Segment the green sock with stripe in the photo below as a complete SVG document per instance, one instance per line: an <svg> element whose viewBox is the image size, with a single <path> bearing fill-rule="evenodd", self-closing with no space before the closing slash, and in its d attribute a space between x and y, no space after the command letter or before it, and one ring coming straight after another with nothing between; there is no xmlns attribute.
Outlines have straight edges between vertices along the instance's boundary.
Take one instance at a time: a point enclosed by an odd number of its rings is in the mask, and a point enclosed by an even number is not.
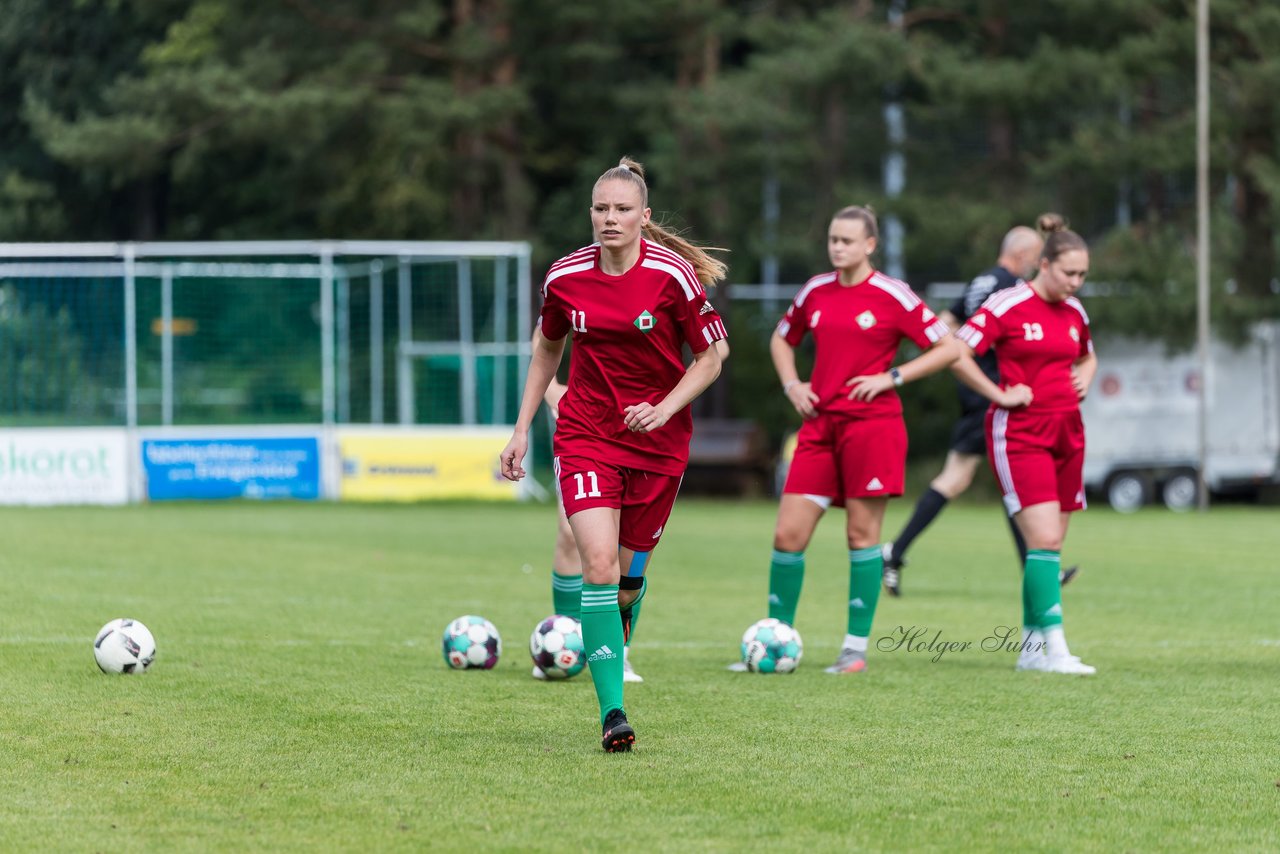
<svg viewBox="0 0 1280 854"><path fill-rule="evenodd" d="M859 637L869 637L882 583L883 558L880 545L865 548L849 550L850 574L847 630L849 634Z"/></svg>
<svg viewBox="0 0 1280 854"><path fill-rule="evenodd" d="M618 585L599 585L584 583L582 588L581 607L582 634L591 676L599 702L601 723L610 711L623 708L623 666L624 644L618 599Z"/></svg>
<svg viewBox="0 0 1280 854"><path fill-rule="evenodd" d="M582 574L565 575L552 571L552 589L554 613L580 620L580 610L583 581Z"/></svg>
<svg viewBox="0 0 1280 854"><path fill-rule="evenodd" d="M1023 617L1031 616L1030 624L1044 630L1063 623L1059 577L1061 559L1058 551L1033 549L1028 551L1024 571L1024 608L1030 605L1030 614Z"/></svg>
<svg viewBox="0 0 1280 854"><path fill-rule="evenodd" d="M787 552L774 550L771 557L768 606L768 615L794 626L799 597L802 589L805 569L804 552Z"/></svg>

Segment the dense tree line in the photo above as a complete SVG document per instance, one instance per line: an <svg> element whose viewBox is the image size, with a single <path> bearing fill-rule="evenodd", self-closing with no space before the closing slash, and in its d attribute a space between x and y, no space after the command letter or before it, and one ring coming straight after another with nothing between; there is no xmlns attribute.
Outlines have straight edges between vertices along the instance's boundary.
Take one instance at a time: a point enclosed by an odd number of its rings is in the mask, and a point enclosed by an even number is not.
<svg viewBox="0 0 1280 854"><path fill-rule="evenodd" d="M825 264L822 236L828 215L843 203L869 203L903 222L905 273L913 283L964 279L992 260L1000 234L1045 209L1060 210L1095 245L1093 277L1121 295L1095 308L1111 326L1189 341L1194 307L1194 0L746 0L615 0L611 4L502 0L6 0L0 22L0 240L350 238L531 239L537 268L587 239L586 203L592 179L625 152L648 163L657 212L703 241L729 248L733 282L759 281L776 268L780 281L799 281ZM1280 183L1280 5L1270 0L1212 0L1215 312L1226 329L1261 310L1276 315ZM888 102L902 108L906 183L899 195L884 189Z"/></svg>

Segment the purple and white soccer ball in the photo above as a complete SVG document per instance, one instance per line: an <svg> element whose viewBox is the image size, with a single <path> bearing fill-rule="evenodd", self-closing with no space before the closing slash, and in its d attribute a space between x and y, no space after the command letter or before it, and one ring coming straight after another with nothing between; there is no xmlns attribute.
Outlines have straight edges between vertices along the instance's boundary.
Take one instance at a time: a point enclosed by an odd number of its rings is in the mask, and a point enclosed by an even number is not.
<svg viewBox="0 0 1280 854"><path fill-rule="evenodd" d="M96 635L94 643L94 654L97 664L103 672L121 674L140 674L147 671L156 657L156 641L145 625L135 620L120 617L105 624Z"/></svg>
<svg viewBox="0 0 1280 854"><path fill-rule="evenodd" d="M586 654L579 621L571 617L562 615L552 615L539 623L534 629L530 639L530 651L533 662L550 679L569 678L581 672L586 667Z"/></svg>
<svg viewBox="0 0 1280 854"><path fill-rule="evenodd" d="M496 665L501 654L502 642L496 627L485 618L473 615L464 615L447 624L443 637L443 655L447 664L453 669L491 669Z"/></svg>

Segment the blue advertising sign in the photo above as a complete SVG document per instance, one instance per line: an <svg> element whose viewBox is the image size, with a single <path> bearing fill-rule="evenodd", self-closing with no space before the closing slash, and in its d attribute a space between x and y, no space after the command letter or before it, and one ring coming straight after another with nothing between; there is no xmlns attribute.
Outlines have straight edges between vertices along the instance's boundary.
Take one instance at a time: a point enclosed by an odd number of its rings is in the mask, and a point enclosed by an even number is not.
<svg viewBox="0 0 1280 854"><path fill-rule="evenodd" d="M146 478L147 495L150 500L232 498L270 499L275 498L318 499L320 495L320 464L319 443L315 437L265 438L186 439L144 440L142 444L143 466Z"/></svg>

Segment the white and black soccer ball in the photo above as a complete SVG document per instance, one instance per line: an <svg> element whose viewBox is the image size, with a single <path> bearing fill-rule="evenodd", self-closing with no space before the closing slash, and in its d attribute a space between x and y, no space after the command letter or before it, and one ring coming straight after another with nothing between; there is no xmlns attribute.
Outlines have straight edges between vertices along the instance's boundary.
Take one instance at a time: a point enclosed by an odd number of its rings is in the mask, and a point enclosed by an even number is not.
<svg viewBox="0 0 1280 854"><path fill-rule="evenodd" d="M480 616L464 615L447 624L443 637L443 655L447 664L453 669L491 669L496 665L501 654L502 642L497 629L491 622Z"/></svg>
<svg viewBox="0 0 1280 854"><path fill-rule="evenodd" d="M803 643L799 632L786 622L773 618L765 618L751 625L743 635L741 645L742 660L750 671L762 673L791 673L797 668L803 653Z"/></svg>
<svg viewBox="0 0 1280 854"><path fill-rule="evenodd" d="M581 672L586 667L586 654L579 621L571 617L563 615L552 615L539 623L533 631L530 640L530 651L533 662L550 679L569 678Z"/></svg>
<svg viewBox="0 0 1280 854"><path fill-rule="evenodd" d="M101 670L107 673L136 674L145 673L156 659L156 640L146 626L135 620L120 617L105 624L95 637L93 648L96 661Z"/></svg>

